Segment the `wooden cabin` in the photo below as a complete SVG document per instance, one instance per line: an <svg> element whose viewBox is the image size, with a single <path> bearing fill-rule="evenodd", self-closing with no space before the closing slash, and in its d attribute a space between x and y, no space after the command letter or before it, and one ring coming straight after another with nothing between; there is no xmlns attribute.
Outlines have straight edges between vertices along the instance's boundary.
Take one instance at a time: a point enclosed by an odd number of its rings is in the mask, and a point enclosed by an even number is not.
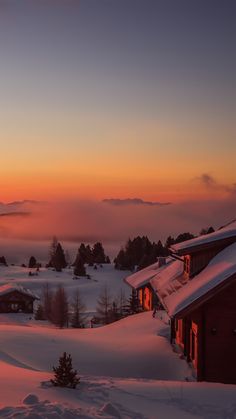
<svg viewBox="0 0 236 419"><path fill-rule="evenodd" d="M161 257L153 264L141 270L136 272L129 276L125 278L125 282L134 289L136 290L139 301L141 306L143 310L153 310L160 302L157 294L154 290L151 284L151 279L157 275L163 268L171 262L171 258L165 258Z"/></svg>
<svg viewBox="0 0 236 419"><path fill-rule="evenodd" d="M181 311L175 314L172 319L173 326L172 339L182 350L188 362L192 364L196 377L198 381L206 381L228 383L236 384L236 279L236 273L224 283L210 291L208 295L204 295Z"/></svg>
<svg viewBox="0 0 236 419"><path fill-rule="evenodd" d="M40 299L35 295L29 290L21 286L13 284L6 284L0 287L0 313L33 313L34 301Z"/></svg>
<svg viewBox="0 0 236 419"><path fill-rule="evenodd" d="M236 384L236 220L217 231L171 246L171 257L167 258L165 266L160 267L157 263L126 278L126 282L137 290L144 309L152 309L151 293L155 293L170 317L170 328L171 342L179 347L192 367L196 379L200 381L206 381Z"/></svg>
<svg viewBox="0 0 236 419"><path fill-rule="evenodd" d="M152 278L151 282L171 319L171 342L177 344L185 356L187 361L191 363L197 380L236 384L236 221L213 233L184 242L172 247L173 256L179 258L166 268L158 279ZM180 269L182 262L182 274Z"/></svg>

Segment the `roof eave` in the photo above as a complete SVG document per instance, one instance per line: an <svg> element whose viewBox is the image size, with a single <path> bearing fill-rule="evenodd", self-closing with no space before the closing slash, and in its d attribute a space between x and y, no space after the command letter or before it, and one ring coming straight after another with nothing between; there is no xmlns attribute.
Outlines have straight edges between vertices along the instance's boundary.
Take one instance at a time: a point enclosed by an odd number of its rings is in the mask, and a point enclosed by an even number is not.
<svg viewBox="0 0 236 419"><path fill-rule="evenodd" d="M231 285L235 280L236 282L236 273L234 273L219 284L217 285L206 293L198 298L192 302L187 306L171 314L167 306L167 310L170 316L171 317L180 318L184 317L203 304L219 292Z"/></svg>

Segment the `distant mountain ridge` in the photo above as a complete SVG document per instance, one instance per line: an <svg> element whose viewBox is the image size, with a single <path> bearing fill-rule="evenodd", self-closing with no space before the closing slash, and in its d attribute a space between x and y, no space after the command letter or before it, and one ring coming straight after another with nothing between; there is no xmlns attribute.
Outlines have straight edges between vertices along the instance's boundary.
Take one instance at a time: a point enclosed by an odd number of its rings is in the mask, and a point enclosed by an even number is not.
<svg viewBox="0 0 236 419"><path fill-rule="evenodd" d="M160 202L150 201L146 201L140 198L133 198L121 199L115 198L111 198L109 199L103 199L102 202L117 206L135 205L158 206L165 206L173 204L170 202Z"/></svg>

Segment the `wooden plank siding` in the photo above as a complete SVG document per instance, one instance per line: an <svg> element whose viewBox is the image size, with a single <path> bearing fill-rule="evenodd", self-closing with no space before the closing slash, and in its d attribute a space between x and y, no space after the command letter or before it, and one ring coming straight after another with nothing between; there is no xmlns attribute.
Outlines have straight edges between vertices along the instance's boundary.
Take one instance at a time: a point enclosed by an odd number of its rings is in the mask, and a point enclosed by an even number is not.
<svg viewBox="0 0 236 419"><path fill-rule="evenodd" d="M146 284L138 289L137 292L140 304L144 311L145 310L153 310L154 306L158 303L159 300L156 294L150 284Z"/></svg>
<svg viewBox="0 0 236 419"><path fill-rule="evenodd" d="M197 380L202 381L219 382L232 384L236 384L236 281L221 290L218 294L214 295L206 302L181 319L175 319L175 334L176 338L175 342L181 347L187 359L192 365L196 373Z"/></svg>
<svg viewBox="0 0 236 419"><path fill-rule="evenodd" d="M12 292L0 296L0 313L18 312L33 313L33 304L34 298L24 294L17 291L12 291Z"/></svg>
<svg viewBox="0 0 236 419"><path fill-rule="evenodd" d="M196 252L184 256L184 271L186 275L190 278L191 278L200 273L209 263L214 257L226 247L225 243L221 243L216 246L212 247L210 247L206 250L200 250Z"/></svg>

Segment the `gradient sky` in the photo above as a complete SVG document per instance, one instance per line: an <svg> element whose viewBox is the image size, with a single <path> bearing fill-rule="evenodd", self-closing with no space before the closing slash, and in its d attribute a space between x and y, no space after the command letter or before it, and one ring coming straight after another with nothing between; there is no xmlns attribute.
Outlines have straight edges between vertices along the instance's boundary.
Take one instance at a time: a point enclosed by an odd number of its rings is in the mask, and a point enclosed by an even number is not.
<svg viewBox="0 0 236 419"><path fill-rule="evenodd" d="M75 198L140 197L144 199L171 201L209 197L209 183L203 173L212 178L211 193L218 198L229 192L236 180L235 171L236 145L234 122L236 105L235 73L236 3L232 0L0 0L0 128L1 142L0 165L0 200L26 199Z"/></svg>

